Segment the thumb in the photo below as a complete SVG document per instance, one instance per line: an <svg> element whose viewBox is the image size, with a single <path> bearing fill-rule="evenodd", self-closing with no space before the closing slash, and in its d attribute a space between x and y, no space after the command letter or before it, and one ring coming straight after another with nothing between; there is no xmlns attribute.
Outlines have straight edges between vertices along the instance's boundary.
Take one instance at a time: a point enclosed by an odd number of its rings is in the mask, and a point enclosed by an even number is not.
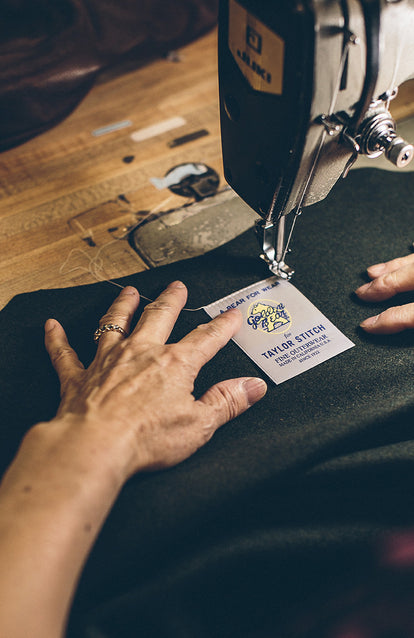
<svg viewBox="0 0 414 638"><path fill-rule="evenodd" d="M198 400L213 411L214 415L214 421L213 425L217 428L239 415L245 411L265 395L267 390L267 385L261 378L245 377L244 378L232 379L218 383L211 388Z"/></svg>

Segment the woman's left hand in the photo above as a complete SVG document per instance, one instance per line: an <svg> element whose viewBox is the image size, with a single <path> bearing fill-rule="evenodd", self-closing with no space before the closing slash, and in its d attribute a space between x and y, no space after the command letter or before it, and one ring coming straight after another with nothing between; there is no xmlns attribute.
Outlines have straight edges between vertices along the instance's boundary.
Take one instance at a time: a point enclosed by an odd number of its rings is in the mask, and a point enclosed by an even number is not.
<svg viewBox="0 0 414 638"><path fill-rule="evenodd" d="M359 287L355 292L360 299L367 302L377 302L386 300L401 292L414 291L414 253L404 257L371 266L367 270L368 274L372 281ZM360 325L367 332L375 334L393 334L409 328L414 328L414 302L390 308L379 314L365 319Z"/></svg>

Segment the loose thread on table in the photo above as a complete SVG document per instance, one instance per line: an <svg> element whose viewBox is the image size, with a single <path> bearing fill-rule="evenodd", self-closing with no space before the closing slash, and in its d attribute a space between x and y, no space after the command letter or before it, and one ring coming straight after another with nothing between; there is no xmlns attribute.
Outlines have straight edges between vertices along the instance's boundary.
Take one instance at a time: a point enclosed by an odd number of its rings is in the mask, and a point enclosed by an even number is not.
<svg viewBox="0 0 414 638"><path fill-rule="evenodd" d="M106 277L99 271L104 271L104 261L100 255L103 250L110 245L118 242L120 240L112 240L99 248L95 256L92 257L82 249L76 248L70 251L66 259L60 267L59 272L60 275L69 274L78 270L88 273L99 282L105 282L119 288L123 289L126 287ZM77 265L65 271L65 267L70 260L71 256L76 253L79 253L85 257L89 263L89 267ZM188 308L184 307L183 310L191 312L195 312L203 309L205 307L202 306L197 308ZM154 300L140 293L140 297L146 301L153 302Z"/></svg>

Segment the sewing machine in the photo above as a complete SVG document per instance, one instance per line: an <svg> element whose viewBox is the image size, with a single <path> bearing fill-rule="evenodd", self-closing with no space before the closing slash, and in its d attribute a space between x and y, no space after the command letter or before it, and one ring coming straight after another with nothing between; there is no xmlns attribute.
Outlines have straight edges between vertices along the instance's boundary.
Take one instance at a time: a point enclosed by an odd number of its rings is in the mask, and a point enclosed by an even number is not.
<svg viewBox="0 0 414 638"><path fill-rule="evenodd" d="M294 272L285 262L295 223L303 208L324 199L340 177L345 177L360 154L375 158L383 154L398 167L405 167L414 156L414 146L398 136L388 107L400 84L414 76L414 0L223 0L220 7L219 69L221 125L225 177L232 187L260 216L257 227L263 257L272 272L287 280Z"/></svg>

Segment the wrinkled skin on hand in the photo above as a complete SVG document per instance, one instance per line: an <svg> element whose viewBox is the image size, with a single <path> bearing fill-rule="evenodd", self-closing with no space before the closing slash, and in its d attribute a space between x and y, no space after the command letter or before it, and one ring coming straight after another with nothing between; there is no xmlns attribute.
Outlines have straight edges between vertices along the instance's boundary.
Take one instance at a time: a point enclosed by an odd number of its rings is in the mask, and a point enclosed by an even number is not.
<svg viewBox="0 0 414 638"><path fill-rule="evenodd" d="M86 558L123 484L135 472L168 467L183 460L209 440L219 426L242 412L264 395L267 386L261 379L249 378L232 379L215 384L197 401L192 394L194 381L201 367L223 347L240 327L241 317L239 311L230 311L198 327L175 344L165 344L186 301L187 291L182 283L174 282L156 300L145 308L136 327L128 337L113 330L101 334L95 359L86 370L69 344L63 327L51 318L45 324L45 343L61 383L61 402L57 416L50 421L39 423L28 430L16 456L2 479L0 492L0 636L30 636L34 638L63 635L73 594ZM108 323L117 324L128 332L139 303L139 294L133 287L126 287L119 295L100 322L100 327Z"/></svg>
<svg viewBox="0 0 414 638"><path fill-rule="evenodd" d="M368 274L372 281L359 287L355 292L360 299L367 302L377 302L386 300L401 292L414 291L414 253L401 258L394 259L388 262L374 265L367 269ZM414 302L390 308L375 316L367 318L360 325L367 332L375 334L393 334L409 328L414 328Z"/></svg>
<svg viewBox="0 0 414 638"><path fill-rule="evenodd" d="M57 321L49 319L45 327L45 344L61 384L61 402L54 427L81 429L92 437L96 446L105 445L121 457L120 462L127 477L139 470L153 470L171 466L185 459L212 437L216 429L248 408L266 393L266 383L260 379L242 377L221 382L213 386L197 401L192 394L194 381L201 367L215 355L241 327L241 313L231 310L208 322L199 326L176 344L165 344L187 298L187 290L182 282L174 282L153 302L146 306L134 330L127 338L115 331L105 332L100 338L95 359L86 370L69 344L63 328ZM100 322L100 326L109 323L116 324L128 331L139 302L139 295L136 289L127 286L120 294Z"/></svg>

